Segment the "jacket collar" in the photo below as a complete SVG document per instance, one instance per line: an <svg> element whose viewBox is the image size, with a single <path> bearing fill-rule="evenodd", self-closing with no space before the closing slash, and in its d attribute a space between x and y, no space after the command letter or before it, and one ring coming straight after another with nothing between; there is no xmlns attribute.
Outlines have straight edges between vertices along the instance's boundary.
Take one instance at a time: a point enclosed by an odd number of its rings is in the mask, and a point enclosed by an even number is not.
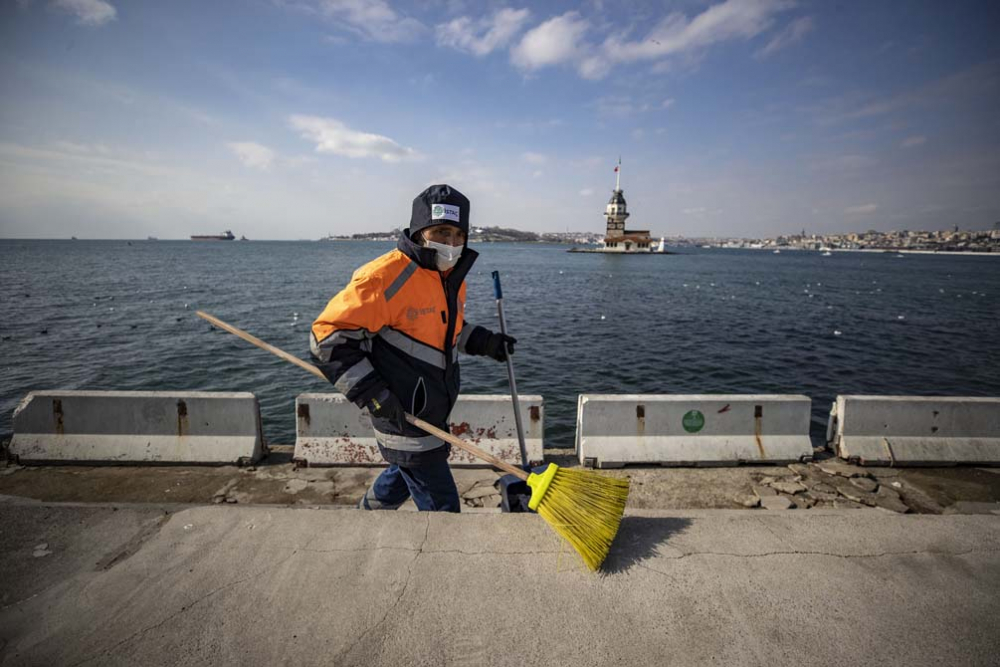
<svg viewBox="0 0 1000 667"><path fill-rule="evenodd" d="M437 271L436 262L436 253L433 249L421 246L412 241L407 234L408 230L402 230L396 247L405 255L422 268ZM454 284L460 284L465 277L478 256L478 252L471 249L466 242L461 256L447 278L447 282Z"/></svg>

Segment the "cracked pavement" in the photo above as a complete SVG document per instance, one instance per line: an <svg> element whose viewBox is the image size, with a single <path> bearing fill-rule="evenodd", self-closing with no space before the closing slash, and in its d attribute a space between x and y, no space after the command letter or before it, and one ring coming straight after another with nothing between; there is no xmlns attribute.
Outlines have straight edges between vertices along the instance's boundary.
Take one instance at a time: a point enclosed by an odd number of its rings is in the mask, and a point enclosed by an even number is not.
<svg viewBox="0 0 1000 667"><path fill-rule="evenodd" d="M904 515L846 510L772 514L719 510L629 512L603 572L591 575L538 516L489 514L457 515L255 506L82 505L8 502L0 505L0 642L1 665L191 665L198 664L413 665L636 664L845 665L862 661L887 664L989 664L1000 652L996 621L1000 605L1000 517L989 515ZM45 542L50 555L34 556L36 545Z"/></svg>

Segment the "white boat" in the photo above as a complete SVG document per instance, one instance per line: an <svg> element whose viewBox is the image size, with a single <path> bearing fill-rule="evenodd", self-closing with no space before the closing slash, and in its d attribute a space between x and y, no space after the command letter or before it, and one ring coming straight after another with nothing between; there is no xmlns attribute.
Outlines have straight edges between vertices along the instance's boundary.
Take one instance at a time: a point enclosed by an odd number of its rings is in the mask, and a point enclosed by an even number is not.
<svg viewBox="0 0 1000 667"><path fill-rule="evenodd" d="M826 257L832 256L832 253L829 251L824 251L821 256Z"/></svg>
<svg viewBox="0 0 1000 667"><path fill-rule="evenodd" d="M661 237L660 241L657 247L656 248L655 252L661 253L665 252L665 237Z"/></svg>
<svg viewBox="0 0 1000 667"><path fill-rule="evenodd" d="M773 252L773 254L780 254L780 249L775 249Z"/></svg>

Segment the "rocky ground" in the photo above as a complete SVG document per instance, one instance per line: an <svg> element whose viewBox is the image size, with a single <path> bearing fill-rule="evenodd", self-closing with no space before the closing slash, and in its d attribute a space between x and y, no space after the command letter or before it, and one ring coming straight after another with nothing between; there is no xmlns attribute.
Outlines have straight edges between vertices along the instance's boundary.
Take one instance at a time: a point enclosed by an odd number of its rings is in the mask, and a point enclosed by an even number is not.
<svg viewBox="0 0 1000 667"><path fill-rule="evenodd" d="M936 514L1000 512L1000 468L905 468L859 467L818 452L818 462L806 464L696 468L638 467L600 472L631 479L629 506L635 509L745 509L760 510L871 508L892 512ZM0 462L0 494L49 502L118 502L207 504L267 504L301 506L355 506L380 469L373 467L295 468L291 462L292 446L273 446L269 455L255 466L156 466L21 466ZM499 511L498 473L486 468L456 468L454 473L465 511ZM563 466L577 465L569 450L547 450L547 459Z"/></svg>

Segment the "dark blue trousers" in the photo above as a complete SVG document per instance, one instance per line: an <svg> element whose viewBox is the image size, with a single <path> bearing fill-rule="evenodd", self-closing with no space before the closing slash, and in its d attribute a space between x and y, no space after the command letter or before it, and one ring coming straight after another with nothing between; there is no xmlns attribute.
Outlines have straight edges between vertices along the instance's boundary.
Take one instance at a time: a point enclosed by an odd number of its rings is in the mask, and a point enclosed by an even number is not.
<svg viewBox="0 0 1000 667"><path fill-rule="evenodd" d="M460 512L460 498L447 459L435 460L412 467L404 467L394 463L381 473L366 493L359 504L359 509L372 510L393 510L399 508L411 495L419 511L435 511Z"/></svg>

